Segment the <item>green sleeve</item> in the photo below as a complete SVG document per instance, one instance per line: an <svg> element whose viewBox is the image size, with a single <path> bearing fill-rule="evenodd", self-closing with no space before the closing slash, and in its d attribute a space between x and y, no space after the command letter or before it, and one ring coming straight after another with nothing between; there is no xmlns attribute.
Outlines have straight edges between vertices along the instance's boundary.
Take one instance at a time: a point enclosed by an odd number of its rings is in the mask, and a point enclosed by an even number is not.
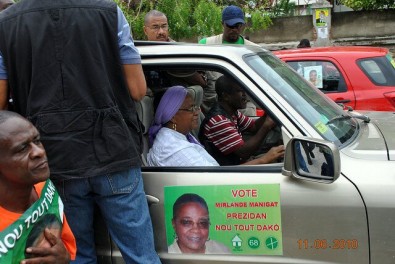
<svg viewBox="0 0 395 264"><path fill-rule="evenodd" d="M197 43L202 44L206 44L206 38L204 38L202 39Z"/></svg>

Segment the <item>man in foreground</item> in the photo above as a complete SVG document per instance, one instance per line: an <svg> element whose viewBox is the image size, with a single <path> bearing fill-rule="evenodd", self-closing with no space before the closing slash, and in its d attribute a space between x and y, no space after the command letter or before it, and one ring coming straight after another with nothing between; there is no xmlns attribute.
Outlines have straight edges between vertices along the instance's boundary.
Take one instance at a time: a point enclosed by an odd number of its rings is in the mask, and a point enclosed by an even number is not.
<svg viewBox="0 0 395 264"><path fill-rule="evenodd" d="M113 239L119 248L126 263L161 263L154 247L152 226L142 182L140 151L141 128L138 119L135 103L146 95L146 85L141 63L140 55L134 45L129 26L122 12L113 1L99 0L64 0L54 1L28 0L18 2L0 13L0 107L5 105L8 86L12 92L15 111L28 118L40 132L43 144L48 154L51 171L51 178L62 196L68 221L77 241L77 255L75 263L97 263L93 224L95 207L99 209Z"/></svg>
<svg viewBox="0 0 395 264"><path fill-rule="evenodd" d="M71 259L75 259L76 247L75 240L61 209L62 205L54 186L49 179L50 172L44 148L40 141L40 136L36 128L27 120L14 112L0 111L0 232L0 241L15 241L15 243L6 243L8 252L0 254L0 263L17 263L21 260L23 264L36 263L69 263ZM41 221L49 216L53 217L59 224L58 232L49 229L50 225L38 226ZM34 243L29 243L34 234ZM25 251L25 245L30 245Z"/></svg>

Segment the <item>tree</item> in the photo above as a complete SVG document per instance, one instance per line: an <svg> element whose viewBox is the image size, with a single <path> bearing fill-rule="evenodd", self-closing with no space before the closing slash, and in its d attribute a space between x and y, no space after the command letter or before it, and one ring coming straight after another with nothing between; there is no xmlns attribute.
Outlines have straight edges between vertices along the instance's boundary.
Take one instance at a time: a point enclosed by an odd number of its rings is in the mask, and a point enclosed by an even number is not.
<svg viewBox="0 0 395 264"><path fill-rule="evenodd" d="M395 5L394 0L342 0L341 3L346 6L351 8L357 11L360 10L369 10L386 9L395 8Z"/></svg>
<svg viewBox="0 0 395 264"><path fill-rule="evenodd" d="M170 27L170 34L172 38L176 40L192 38L197 36L202 37L210 36L222 32L221 17L223 8L228 5L233 4L241 7L245 12L248 25L248 31L250 32L266 28L273 23L266 10L269 4L269 0L245 1L240 1L230 0L228 1L214 0L126 0L113 0L120 6L132 28L134 39L145 39L143 29L145 14L152 9L156 9L166 14Z"/></svg>

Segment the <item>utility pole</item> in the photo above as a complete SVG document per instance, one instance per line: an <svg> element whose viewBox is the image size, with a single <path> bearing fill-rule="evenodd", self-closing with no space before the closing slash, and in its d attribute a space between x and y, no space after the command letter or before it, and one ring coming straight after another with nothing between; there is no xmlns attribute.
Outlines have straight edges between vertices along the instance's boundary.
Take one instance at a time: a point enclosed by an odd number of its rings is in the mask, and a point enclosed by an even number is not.
<svg viewBox="0 0 395 264"><path fill-rule="evenodd" d="M331 11L332 5L325 0L317 0L316 4L312 4L311 8L313 12L313 23L315 32L317 37L315 41L314 46L332 46L331 39Z"/></svg>

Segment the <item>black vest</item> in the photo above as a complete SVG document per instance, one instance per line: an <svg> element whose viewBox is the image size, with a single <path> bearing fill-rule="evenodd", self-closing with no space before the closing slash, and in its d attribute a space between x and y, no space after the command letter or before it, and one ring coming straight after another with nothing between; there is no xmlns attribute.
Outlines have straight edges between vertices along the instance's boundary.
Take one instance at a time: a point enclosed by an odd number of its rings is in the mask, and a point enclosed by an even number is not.
<svg viewBox="0 0 395 264"><path fill-rule="evenodd" d="M220 115L224 116L230 120L232 120L232 117L228 115L228 114L217 102L210 110L205 117L205 118L201 124L199 134L199 140L204 146L206 150L221 166L232 165L238 165L241 163L241 159L237 155L233 153L226 155L221 152L204 134L204 127L211 118L215 116Z"/></svg>
<svg viewBox="0 0 395 264"><path fill-rule="evenodd" d="M14 110L27 117L38 128L49 159L51 177L56 179L93 176L111 173L140 166L140 139L141 131L134 102L131 98L123 77L118 45L117 28L117 7L113 1L97 0L23 0L0 13L0 49L7 69L9 85L14 98Z"/></svg>

